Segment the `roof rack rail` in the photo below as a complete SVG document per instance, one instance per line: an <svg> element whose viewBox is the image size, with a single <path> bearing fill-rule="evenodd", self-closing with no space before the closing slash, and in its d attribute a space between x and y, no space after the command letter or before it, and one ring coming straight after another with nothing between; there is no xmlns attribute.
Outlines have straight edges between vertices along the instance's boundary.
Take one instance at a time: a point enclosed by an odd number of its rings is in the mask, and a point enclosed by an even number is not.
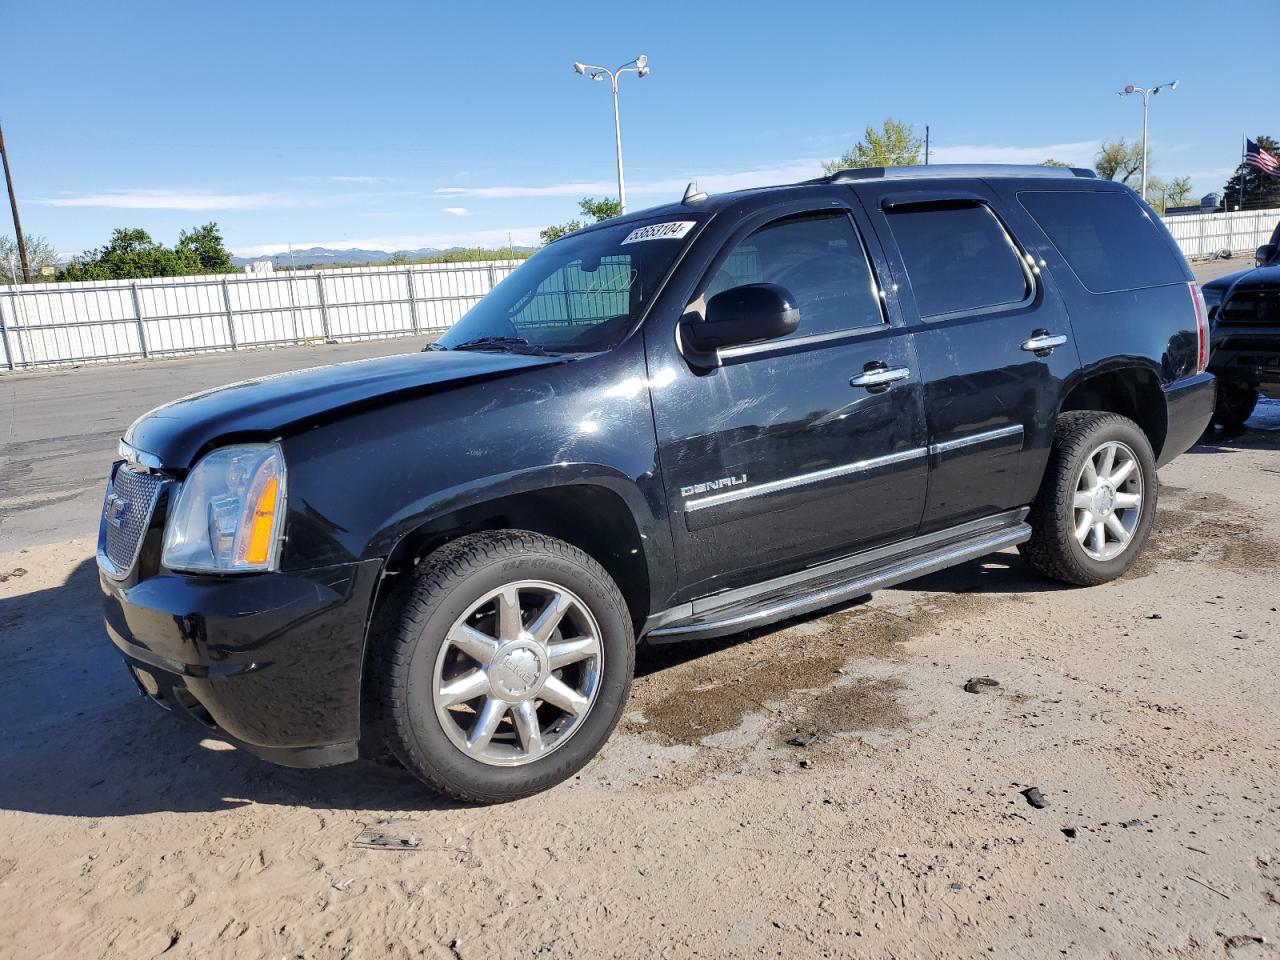
<svg viewBox="0 0 1280 960"><path fill-rule="evenodd" d="M803 182L809 184L821 184L842 183L876 179L904 179L958 177L984 177L1007 176L1055 178L1070 176L1081 178L1097 178L1094 170L1073 167L1067 168L1042 165L1018 164L932 164L928 165L877 167L839 170L829 175Z"/></svg>

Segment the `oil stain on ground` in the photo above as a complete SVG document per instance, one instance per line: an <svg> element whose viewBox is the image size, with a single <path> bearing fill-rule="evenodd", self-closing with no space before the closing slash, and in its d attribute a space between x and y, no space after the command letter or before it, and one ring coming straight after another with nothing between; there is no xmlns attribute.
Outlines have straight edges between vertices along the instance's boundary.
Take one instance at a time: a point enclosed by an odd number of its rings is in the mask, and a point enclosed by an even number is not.
<svg viewBox="0 0 1280 960"><path fill-rule="evenodd" d="M896 699L897 686L893 682L864 679L841 683L843 666L856 657L897 658L905 641L935 631L944 621L1019 599L1003 595L939 594L906 615L865 605L775 629L725 639L649 648L639 652L630 706L645 718L628 723L631 732L656 734L673 743L695 744L710 736L738 728L748 713L777 712L792 716L799 708L818 732L843 732L899 725L907 721ZM792 700L782 712L776 705ZM796 698L797 691L817 691Z"/></svg>
<svg viewBox="0 0 1280 960"><path fill-rule="evenodd" d="M1159 560L1204 562L1229 571L1245 572L1280 563L1280 542L1259 533L1249 519L1248 509L1242 504L1219 494L1192 494L1182 488L1166 484L1160 489L1167 499L1159 505L1148 551L1135 564L1129 576L1146 576L1154 571Z"/></svg>

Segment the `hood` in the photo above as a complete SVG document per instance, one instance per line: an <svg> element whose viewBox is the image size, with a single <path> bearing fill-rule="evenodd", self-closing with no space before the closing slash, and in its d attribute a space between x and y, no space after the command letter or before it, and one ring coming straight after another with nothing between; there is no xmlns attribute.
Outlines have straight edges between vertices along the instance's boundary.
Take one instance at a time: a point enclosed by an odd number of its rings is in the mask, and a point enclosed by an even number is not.
<svg viewBox="0 0 1280 960"><path fill-rule="evenodd" d="M1238 282L1245 281L1250 287L1255 285L1280 288L1280 264L1274 264L1262 267L1255 267L1235 272L1216 278L1201 285L1203 289L1213 289L1226 291Z"/></svg>
<svg viewBox="0 0 1280 960"><path fill-rule="evenodd" d="M190 467L197 456L220 439L276 438L294 428L369 404L425 393L463 383L564 362L564 357L527 355L490 351L431 351L322 366L249 380L190 395L157 408L138 419L125 434L124 441L157 458L166 468L181 469Z"/></svg>

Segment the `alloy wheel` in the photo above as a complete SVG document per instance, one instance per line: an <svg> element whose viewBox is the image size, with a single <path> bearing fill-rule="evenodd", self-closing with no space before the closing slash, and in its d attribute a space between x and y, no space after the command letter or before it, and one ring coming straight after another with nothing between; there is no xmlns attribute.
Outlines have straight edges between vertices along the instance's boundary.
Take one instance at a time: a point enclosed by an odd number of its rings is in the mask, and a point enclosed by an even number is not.
<svg viewBox="0 0 1280 960"><path fill-rule="evenodd" d="M543 581L513 581L485 595L454 622L436 659L433 687L435 712L449 740L465 754L482 763L511 767L532 762L563 745L581 726L597 697L604 658L598 623L583 601L566 588Z"/></svg>
<svg viewBox="0 0 1280 960"><path fill-rule="evenodd" d="M1144 479L1140 462L1132 449L1120 441L1109 441L1100 445L1086 458L1078 476L1073 501L1074 530L1076 538L1087 555L1098 561L1112 560L1127 549L1138 527L1144 501Z"/></svg>

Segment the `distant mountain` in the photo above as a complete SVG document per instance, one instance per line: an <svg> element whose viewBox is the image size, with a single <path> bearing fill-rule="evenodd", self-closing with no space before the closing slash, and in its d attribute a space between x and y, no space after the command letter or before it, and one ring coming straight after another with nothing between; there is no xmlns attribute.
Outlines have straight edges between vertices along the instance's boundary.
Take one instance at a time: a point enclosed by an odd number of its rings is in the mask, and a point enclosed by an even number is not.
<svg viewBox="0 0 1280 960"><path fill-rule="evenodd" d="M232 264L238 267L269 258L277 268L287 268L291 265L301 266L328 265L366 265L372 263L385 263L398 253L410 260L419 259L468 248L457 247L445 249L427 247L410 250L387 251L356 248L336 249L314 247L276 254L270 257L249 257L231 256ZM532 248L514 247L516 253L528 253Z"/></svg>

